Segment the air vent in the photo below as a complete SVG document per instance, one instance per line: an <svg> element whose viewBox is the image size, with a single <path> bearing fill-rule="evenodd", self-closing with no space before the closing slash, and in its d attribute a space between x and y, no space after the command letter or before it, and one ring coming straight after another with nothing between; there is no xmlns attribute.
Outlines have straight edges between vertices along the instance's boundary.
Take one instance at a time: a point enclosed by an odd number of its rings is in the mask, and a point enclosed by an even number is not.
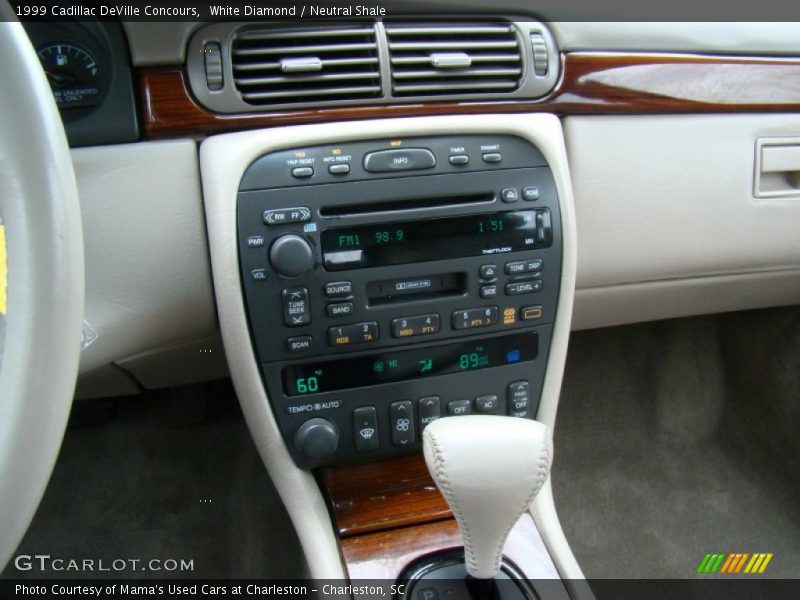
<svg viewBox="0 0 800 600"><path fill-rule="evenodd" d="M510 23L428 24L409 23L405 24L385 23L389 51L393 95L397 97L512 93L519 88L523 73L520 42L515 27Z"/></svg>
<svg viewBox="0 0 800 600"><path fill-rule="evenodd" d="M231 53L235 86L245 103L256 106L292 104L377 98L381 96L380 70L374 24L356 25L351 24L346 26L326 26L322 28L277 28L241 31L234 37Z"/></svg>

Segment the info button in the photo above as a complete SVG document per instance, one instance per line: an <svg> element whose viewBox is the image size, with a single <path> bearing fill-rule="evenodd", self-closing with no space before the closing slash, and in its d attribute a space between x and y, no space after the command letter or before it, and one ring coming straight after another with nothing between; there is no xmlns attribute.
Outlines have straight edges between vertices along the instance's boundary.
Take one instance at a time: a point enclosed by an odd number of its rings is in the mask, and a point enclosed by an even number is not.
<svg viewBox="0 0 800 600"><path fill-rule="evenodd" d="M364 169L369 172L377 173L385 172L430 169L436 165L436 159L430 150L422 148L409 148L405 149L398 149L378 151L367 153L364 158Z"/></svg>

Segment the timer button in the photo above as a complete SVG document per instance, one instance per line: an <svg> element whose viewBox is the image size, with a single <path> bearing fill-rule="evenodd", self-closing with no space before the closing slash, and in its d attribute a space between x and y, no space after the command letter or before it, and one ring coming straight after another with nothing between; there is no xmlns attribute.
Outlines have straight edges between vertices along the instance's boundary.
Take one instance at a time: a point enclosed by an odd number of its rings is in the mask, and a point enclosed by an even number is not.
<svg viewBox="0 0 800 600"><path fill-rule="evenodd" d="M294 437L295 444L300 451L308 457L314 459L323 459L329 457L335 453L338 447L339 434L338 429L334 423L326 419L320 418L313 418L304 422L297 430Z"/></svg>
<svg viewBox="0 0 800 600"><path fill-rule="evenodd" d="M454 155L450 155L448 159L450 164L456 166L460 166L469 164L469 159L468 155L464 154L456 154Z"/></svg>
<svg viewBox="0 0 800 600"><path fill-rule="evenodd" d="M285 277L295 277L303 274L312 269L314 261L313 251L307 240L297 234L287 234L278 238L271 246L269 256L270 264L279 274Z"/></svg>

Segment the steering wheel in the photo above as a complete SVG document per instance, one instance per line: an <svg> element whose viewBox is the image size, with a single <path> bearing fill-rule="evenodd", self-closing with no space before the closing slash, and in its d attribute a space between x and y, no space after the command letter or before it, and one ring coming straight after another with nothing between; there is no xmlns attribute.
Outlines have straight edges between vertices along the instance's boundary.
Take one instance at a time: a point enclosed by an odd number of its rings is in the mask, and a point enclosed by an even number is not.
<svg viewBox="0 0 800 600"><path fill-rule="evenodd" d="M84 302L84 263L81 220L77 189L65 132L49 86L30 41L4 0L0 0L0 54L3 58L0 80L0 215L5 232L7 255L7 283L0 280L7 303L0 302L0 308L8 313L0 316L0 570L4 567L22 539L39 504L59 452L72 401L79 362Z"/></svg>

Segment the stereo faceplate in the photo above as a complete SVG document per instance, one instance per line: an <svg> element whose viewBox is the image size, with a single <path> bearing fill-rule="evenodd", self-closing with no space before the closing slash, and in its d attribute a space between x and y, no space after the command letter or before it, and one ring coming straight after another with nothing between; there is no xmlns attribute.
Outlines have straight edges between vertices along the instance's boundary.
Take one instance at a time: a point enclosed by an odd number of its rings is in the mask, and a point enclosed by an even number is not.
<svg viewBox="0 0 800 600"><path fill-rule="evenodd" d="M311 467L350 459L405 453L419 448L420 430L433 398L438 397L440 414L464 414L467 410L535 417L560 285L562 240L559 206L552 175L538 150L521 139L504 136L459 136L450 138L388 140L290 150L260 158L245 173L238 200L239 255L251 331L274 410L290 452L300 466ZM364 386L363 362L336 363L337 375L337 389L328 392L312 372L295 366L363 356L389 370L392 356L409 357L407 350L431 347L441 358L463 341L481 349L481 342L529 331L538 348L534 359L445 371L436 375L425 372ZM515 397L525 397L525 410L514 410ZM284 381L286 367L301 380ZM328 167L349 165L337 174ZM374 428L374 440L363 437Z"/></svg>

